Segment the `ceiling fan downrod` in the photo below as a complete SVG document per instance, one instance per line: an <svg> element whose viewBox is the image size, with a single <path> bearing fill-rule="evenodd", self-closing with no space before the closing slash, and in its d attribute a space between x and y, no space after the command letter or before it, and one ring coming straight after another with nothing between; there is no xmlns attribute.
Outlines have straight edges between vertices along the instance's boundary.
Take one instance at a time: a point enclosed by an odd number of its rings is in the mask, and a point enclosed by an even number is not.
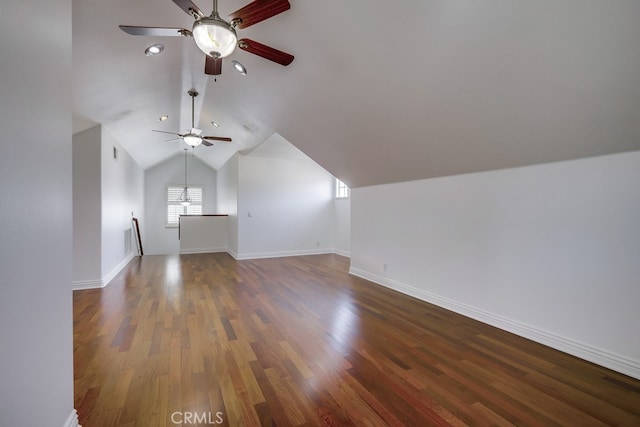
<svg viewBox="0 0 640 427"><path fill-rule="evenodd" d="M191 103L192 103L191 109L192 113L192 120L191 122L192 126L190 127L194 128L194 101L196 96L198 96L198 92L194 89L192 89L188 91L188 93L192 99Z"/></svg>

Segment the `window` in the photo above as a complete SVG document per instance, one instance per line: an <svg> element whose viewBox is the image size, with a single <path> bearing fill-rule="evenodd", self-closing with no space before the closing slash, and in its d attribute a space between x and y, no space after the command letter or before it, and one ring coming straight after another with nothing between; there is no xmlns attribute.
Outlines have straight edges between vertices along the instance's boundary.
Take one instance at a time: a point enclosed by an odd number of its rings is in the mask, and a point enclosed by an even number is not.
<svg viewBox="0 0 640 427"><path fill-rule="evenodd" d="M184 190L184 186L169 186L167 189L167 221L166 225L169 227L177 227L179 223L179 215L202 215L203 195L203 189L200 187L188 187L188 192L191 199L191 204L188 206L182 206L179 200L180 196Z"/></svg>
<svg viewBox="0 0 640 427"><path fill-rule="evenodd" d="M336 198L348 198L349 196L349 188L343 182L338 179L336 179Z"/></svg>

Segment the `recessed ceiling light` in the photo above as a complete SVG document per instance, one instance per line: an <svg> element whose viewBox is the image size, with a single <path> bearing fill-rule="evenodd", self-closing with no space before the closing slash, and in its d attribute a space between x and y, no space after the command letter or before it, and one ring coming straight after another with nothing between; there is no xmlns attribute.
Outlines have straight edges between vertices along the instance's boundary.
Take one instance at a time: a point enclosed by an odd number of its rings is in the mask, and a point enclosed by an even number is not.
<svg viewBox="0 0 640 427"><path fill-rule="evenodd" d="M160 54L163 51L164 47L162 44L154 44L150 46L145 50L145 55L148 56L152 56Z"/></svg>
<svg viewBox="0 0 640 427"><path fill-rule="evenodd" d="M160 117L159 120L160 121L164 121L168 120L169 116L168 115L164 115Z"/></svg>
<svg viewBox="0 0 640 427"><path fill-rule="evenodd" d="M235 60L232 61L234 67L240 74L245 75L247 74L247 71L245 67L239 62Z"/></svg>
<svg viewBox="0 0 640 427"><path fill-rule="evenodd" d="M217 128L220 128L220 124L216 123L218 122L212 121L211 120L211 124Z"/></svg>

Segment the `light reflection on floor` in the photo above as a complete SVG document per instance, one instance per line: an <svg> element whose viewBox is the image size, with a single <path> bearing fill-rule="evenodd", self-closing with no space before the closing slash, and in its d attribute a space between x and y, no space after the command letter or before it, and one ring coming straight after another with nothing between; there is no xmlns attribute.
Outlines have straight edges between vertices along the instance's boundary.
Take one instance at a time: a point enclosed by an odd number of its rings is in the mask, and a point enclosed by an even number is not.
<svg viewBox="0 0 640 427"><path fill-rule="evenodd" d="M360 328L361 328L357 305L355 305L350 293L344 293L340 297L334 309L332 316L325 320L330 323L329 332L326 337L330 344L326 351L314 354L314 362L318 369L322 371L325 375L317 375L307 380L307 387L305 388L308 393L315 393L316 390L321 390L328 387L328 383L335 381L341 376L350 365L345 359L353 348L353 343L361 334Z"/></svg>
<svg viewBox="0 0 640 427"><path fill-rule="evenodd" d="M182 283L182 274L180 260L179 256L168 256L165 261L165 267L164 284L167 289L171 289L179 287Z"/></svg>
<svg viewBox="0 0 640 427"><path fill-rule="evenodd" d="M354 312L353 300L349 294L343 294L336 307L335 313L333 317L331 330L333 339L334 339L342 346L348 348L354 336L358 336L359 324L359 319Z"/></svg>

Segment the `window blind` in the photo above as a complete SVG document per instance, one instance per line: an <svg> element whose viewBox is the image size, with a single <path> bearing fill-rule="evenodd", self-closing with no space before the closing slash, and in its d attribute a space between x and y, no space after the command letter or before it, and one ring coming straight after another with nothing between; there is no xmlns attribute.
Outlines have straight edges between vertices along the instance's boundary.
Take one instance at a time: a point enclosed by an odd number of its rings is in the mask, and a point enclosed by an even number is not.
<svg viewBox="0 0 640 427"><path fill-rule="evenodd" d="M191 204L188 206L182 206L179 199L184 189L182 186L169 186L167 189L167 226L178 226L180 215L202 215L203 193L203 189L200 187L188 187L188 192L191 199Z"/></svg>

